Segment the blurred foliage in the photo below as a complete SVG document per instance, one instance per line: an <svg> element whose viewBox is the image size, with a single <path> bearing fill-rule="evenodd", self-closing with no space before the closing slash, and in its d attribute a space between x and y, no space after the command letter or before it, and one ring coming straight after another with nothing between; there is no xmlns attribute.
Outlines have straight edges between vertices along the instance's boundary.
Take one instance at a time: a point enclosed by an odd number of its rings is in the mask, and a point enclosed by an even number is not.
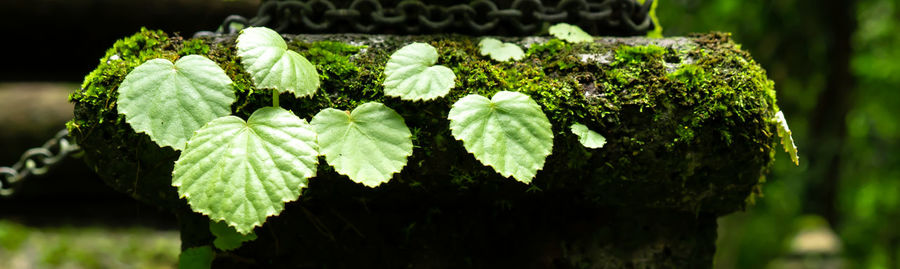
<svg viewBox="0 0 900 269"><path fill-rule="evenodd" d="M778 159L763 188L764 197L746 211L720 218L716 268L785 268L784 262L791 254L796 235L814 226L827 225L804 210L809 202L808 186L812 181L810 174L816 174L803 154L813 148L832 146L811 144L810 120L814 117L815 107L826 85L829 63L828 46L831 30L821 23L830 19L822 10L824 1L808 0L707 1L699 0L660 0L657 15L667 36L683 35L693 32L723 31L733 33L733 38L761 64L775 82L780 107L785 113L801 155L801 167L794 167L786 153L778 152ZM837 197L833 202L839 214L832 228L841 240L842 261L846 268L900 268L900 154L900 104L900 57L900 0L855 0L857 25L853 37L853 53L851 61L854 82L852 106L846 118L832 120L846 123L847 133L842 147L833 149L842 155ZM141 228L78 228L74 227L42 228L29 227L0 219L0 268L172 268L176 263L179 251L178 233L173 231L163 232Z"/></svg>
<svg viewBox="0 0 900 269"><path fill-rule="evenodd" d="M853 33L851 65L854 88L845 90L854 92L847 118L832 120L845 123L847 132L842 143L803 144L818 134L811 133L810 122L815 116L815 107L826 84L829 67L828 45L833 31L825 25L832 18L824 11L828 1L795 0L728 1L669 0L661 2L657 11L666 36L683 35L693 32L723 31L733 33L733 38L764 67L775 82L779 105L786 115L800 149L801 167L794 167L786 154L779 152L774 166L763 189L764 197L746 211L721 218L716 268L785 268L777 261L789 256L792 240L809 217L808 203L813 203L808 184L816 184L814 176L823 171L812 171L828 165L804 163L804 153L833 151L841 156L836 197L832 202L837 214L831 226L841 239L844 268L900 268L900 155L896 154L900 144L900 85L900 0L855 0L857 25Z"/></svg>
<svg viewBox="0 0 900 269"><path fill-rule="evenodd" d="M0 268L85 268L175 268L180 250L180 239L177 231L159 231L146 228L73 227L30 227L7 220L0 220Z"/></svg>

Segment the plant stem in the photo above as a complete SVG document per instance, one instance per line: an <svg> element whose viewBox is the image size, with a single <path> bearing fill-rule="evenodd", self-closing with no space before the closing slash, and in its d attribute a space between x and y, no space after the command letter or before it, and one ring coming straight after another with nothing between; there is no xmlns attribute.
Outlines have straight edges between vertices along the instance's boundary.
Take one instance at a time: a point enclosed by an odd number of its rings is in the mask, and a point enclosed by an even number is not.
<svg viewBox="0 0 900 269"><path fill-rule="evenodd" d="M272 106L275 107L279 107L279 93L278 91L273 89L272 102Z"/></svg>

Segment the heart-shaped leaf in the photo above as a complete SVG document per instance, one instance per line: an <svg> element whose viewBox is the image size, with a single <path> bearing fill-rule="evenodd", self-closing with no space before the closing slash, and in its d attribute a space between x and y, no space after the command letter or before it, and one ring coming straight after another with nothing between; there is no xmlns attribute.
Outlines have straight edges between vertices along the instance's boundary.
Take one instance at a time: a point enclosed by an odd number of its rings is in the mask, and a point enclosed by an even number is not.
<svg viewBox="0 0 900 269"><path fill-rule="evenodd" d="M588 148L602 148L606 142L606 139L601 135L591 130L586 126L580 123L576 123L570 126L571 131L579 137L579 142L584 146Z"/></svg>
<svg viewBox="0 0 900 269"><path fill-rule="evenodd" d="M236 249L241 246L243 242L255 240L257 237L255 233L246 234L246 235L239 233L232 227L223 222L211 221L209 227L210 231L216 238L213 243L215 247L221 250L228 251Z"/></svg>
<svg viewBox="0 0 900 269"><path fill-rule="evenodd" d="M153 59L142 64L131 71L120 85L118 91L118 113L125 115L125 119L136 132L144 132L160 146L168 146L178 150L183 150L186 143L196 130L212 120L231 113L230 105L235 99L231 80L216 63L202 56L190 55L178 59L175 63L165 59Z"/></svg>
<svg viewBox="0 0 900 269"><path fill-rule="evenodd" d="M444 96L455 86L455 76L451 69L440 65L435 65L438 59L438 55L436 49L430 45L423 43L412 43L395 52L388 61L384 72L386 77L384 82L385 92L387 96L399 97L404 100L429 100Z"/></svg>
<svg viewBox="0 0 900 269"><path fill-rule="evenodd" d="M792 161L795 165L799 166L799 162L798 149L793 140L791 130L790 130L782 111L778 111L775 116L775 120L777 124L777 133L781 140L781 143L785 151L789 154Z"/></svg>
<svg viewBox="0 0 900 269"><path fill-rule="evenodd" d="M207 215L214 221L223 220L242 234L249 234L255 226L260 226L268 216L276 215L282 211L285 203L299 198L301 189L307 186L307 179L316 174L317 158L316 134L306 121L281 108L265 107L254 112L246 122L236 116L226 116L214 120L196 132L175 164L173 174L173 186L177 186L180 197L185 197L193 210Z"/></svg>
<svg viewBox="0 0 900 269"><path fill-rule="evenodd" d="M314 66L306 58L294 51L288 50L285 41L276 31L263 27L250 27L242 30L237 39L237 55L241 58L241 62L246 71L250 74L255 85L259 88L272 88L279 92L292 92L297 97L309 96L314 94L320 85L319 75Z"/></svg>
<svg viewBox="0 0 900 269"><path fill-rule="evenodd" d="M589 34L584 31L579 27L565 23L561 23L554 25L549 28L549 33L555 37L562 40L572 43L588 42L593 41L593 37Z"/></svg>
<svg viewBox="0 0 900 269"><path fill-rule="evenodd" d="M552 152L553 136L550 123L538 104L528 96L517 92L501 91L494 95L491 100L479 95L469 95L456 102L449 111L450 127L453 137L462 141L465 148L484 164L493 167L497 172L506 177L512 176L520 182L528 183L543 166L546 158Z"/></svg>
<svg viewBox="0 0 900 269"><path fill-rule="evenodd" d="M511 60L520 60L524 57L525 53L518 45L511 43L506 43L494 38L483 38L479 43L479 50L481 55L487 55L497 61L505 62Z"/></svg>
<svg viewBox="0 0 900 269"><path fill-rule="evenodd" d="M411 132L406 125L403 118L393 110L380 103L370 102L359 106L351 112L329 108L321 111L310 121L318 134L318 143L329 164L333 166L338 173L346 175L352 180L370 187L374 187L390 180L393 174L401 171L407 162L407 158L412 152Z"/></svg>

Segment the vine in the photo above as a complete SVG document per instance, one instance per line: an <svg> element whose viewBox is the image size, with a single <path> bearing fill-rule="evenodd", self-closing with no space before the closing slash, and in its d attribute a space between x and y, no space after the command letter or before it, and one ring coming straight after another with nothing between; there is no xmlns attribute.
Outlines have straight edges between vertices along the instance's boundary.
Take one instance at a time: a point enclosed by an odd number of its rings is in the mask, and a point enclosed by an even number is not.
<svg viewBox="0 0 900 269"><path fill-rule="evenodd" d="M216 248L228 251L256 238L252 230L283 210L286 202L298 200L309 179L317 175L318 156L324 156L328 164L351 180L369 187L376 187L388 181L405 167L413 149L412 133L401 115L382 103L372 102L361 104L351 111L328 108L322 110L308 122L279 106L279 94L289 92L300 98L313 96L320 86L318 70L305 57L289 48L282 37L270 28L253 27L242 30L237 39L237 56L256 88L272 90L272 106L256 110L246 121L229 113L235 98L232 81L216 63L201 55L185 55L173 63L166 59L151 59L130 72L120 86L120 112L137 132L144 132L160 146L168 146L181 152L173 170L172 183L193 210L209 216ZM475 158L501 175L528 184L543 167L553 148L553 133L551 124L541 107L527 94L510 91L499 91L489 99L477 94L465 96L453 104L448 115L451 133ZM393 53L385 66L384 94L401 100L426 102L446 96L457 85L457 77L451 69L437 64L439 57L437 49L426 43L411 43ZM525 54L520 46L485 37L479 44L479 54L501 62L520 60ZM577 122L569 128L586 148L601 148L606 138ZM594 39L573 25L558 25L550 28L550 34L568 42L586 42Z"/></svg>

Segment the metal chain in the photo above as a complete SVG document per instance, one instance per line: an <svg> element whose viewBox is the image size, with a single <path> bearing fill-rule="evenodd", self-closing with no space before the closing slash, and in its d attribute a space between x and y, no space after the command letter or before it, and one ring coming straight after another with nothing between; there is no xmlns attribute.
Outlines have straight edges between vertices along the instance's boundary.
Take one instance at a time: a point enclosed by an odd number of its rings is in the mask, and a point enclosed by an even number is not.
<svg viewBox="0 0 900 269"><path fill-rule="evenodd" d="M540 0L473 0L466 4L445 5L427 4L420 0L263 0L256 16L250 20L237 15L228 16L215 34L232 34L247 26L266 26L282 33L292 30L299 32L348 32L405 34L451 32L483 34L490 33L513 34L532 34L540 30L544 22L566 22L580 25L594 35L606 34L619 35L643 35L655 27L648 14L654 0L647 0L642 4L632 0L559 0L555 6L547 6ZM67 130L63 129L41 147L29 149L21 156L20 160L10 167L0 167L0 197L12 195L20 182L30 175L40 175L70 154L80 151L80 147L69 140ZM198 32L195 36L213 35L213 32ZM385 7L382 3L396 2L392 7ZM505 2L504 6L498 6L497 2Z"/></svg>
<svg viewBox="0 0 900 269"><path fill-rule="evenodd" d="M40 147L30 149L24 152L19 161L14 164L10 167L0 167L0 197L13 195L15 189L22 180L31 175L40 175L46 173L50 167L64 159L67 156L80 150L80 147L69 140L68 131L64 129L57 133L54 137L45 143Z"/></svg>
<svg viewBox="0 0 900 269"><path fill-rule="evenodd" d="M406 34L452 32L460 33L520 35L533 34L540 30L544 22L554 23L565 22L579 25L592 35L644 35L655 27L648 13L654 0L647 0L642 4L634 0L560 0L554 5L546 5L540 0L507 0L503 1L473 0L467 3L450 5L427 4L422 0L399 0L387 1L365 0L264 0L254 18L248 19L235 15L229 16L215 34L232 34L247 26L265 26L282 33L343 32ZM210 35L214 32L198 32L198 36ZM498 2L504 2L505 6L498 6ZM384 4L394 2L392 7Z"/></svg>

